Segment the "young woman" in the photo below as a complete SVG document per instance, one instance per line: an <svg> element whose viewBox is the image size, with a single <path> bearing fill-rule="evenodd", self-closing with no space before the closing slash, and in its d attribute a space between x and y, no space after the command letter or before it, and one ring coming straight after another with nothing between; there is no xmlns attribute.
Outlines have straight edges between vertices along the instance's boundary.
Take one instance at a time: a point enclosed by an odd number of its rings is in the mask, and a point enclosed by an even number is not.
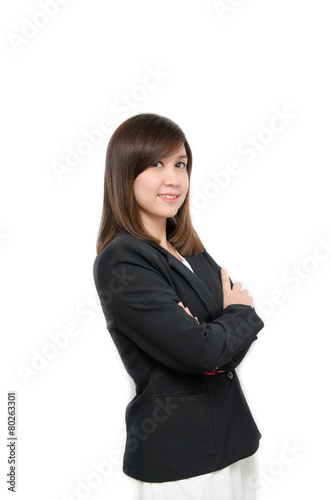
<svg viewBox="0 0 331 500"><path fill-rule="evenodd" d="M242 360L264 324L253 307L253 301L239 281L233 284L226 271L217 264L203 245L192 225L189 209L189 187L192 165L192 153L183 131L170 119L154 114L137 114L126 120L117 128L109 141L106 158L103 209L93 270L94 280L108 329L129 375L135 383L136 394L126 407L125 417L127 434L123 463L123 472L138 481L142 500L188 499L253 500L255 478L253 456L258 448L261 436L246 401L235 369Z"/></svg>

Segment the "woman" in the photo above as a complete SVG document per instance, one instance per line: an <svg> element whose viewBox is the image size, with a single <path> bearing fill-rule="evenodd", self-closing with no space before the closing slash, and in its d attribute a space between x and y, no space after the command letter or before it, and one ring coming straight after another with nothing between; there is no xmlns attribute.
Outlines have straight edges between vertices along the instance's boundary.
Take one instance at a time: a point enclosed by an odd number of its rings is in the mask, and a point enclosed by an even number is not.
<svg viewBox="0 0 331 500"><path fill-rule="evenodd" d="M232 283L225 269L220 267L207 252L192 225L189 209L189 186L192 164L192 153L183 131L172 121L156 114L146 113L130 117L116 129L109 142L106 158L103 210L93 271L95 283L109 331L128 373L135 383L136 394L127 406L125 416L127 434L122 471L139 482L142 500L191 499L248 500L254 499L254 470L253 455L258 447L261 434L255 423L241 388L235 369L242 360L264 324L256 313L247 290L241 291L241 282Z"/></svg>

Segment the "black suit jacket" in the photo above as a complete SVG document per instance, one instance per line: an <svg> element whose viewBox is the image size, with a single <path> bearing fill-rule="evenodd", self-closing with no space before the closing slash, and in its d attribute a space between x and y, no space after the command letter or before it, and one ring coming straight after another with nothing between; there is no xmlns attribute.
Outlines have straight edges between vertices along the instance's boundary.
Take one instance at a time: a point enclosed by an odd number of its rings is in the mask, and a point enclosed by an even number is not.
<svg viewBox="0 0 331 500"><path fill-rule="evenodd" d="M93 267L93 276L107 326L127 371L135 383L136 394L126 407L125 416L127 436L123 462L123 472L132 477L147 482L160 482L177 480L216 471L253 454L258 448L261 434L255 423L241 388L235 368L241 361L264 324L251 306L238 304L222 307L223 302L220 267L205 250L197 255L184 255L195 273L164 248L120 231L96 256ZM190 309L192 317L179 305L180 301Z"/></svg>

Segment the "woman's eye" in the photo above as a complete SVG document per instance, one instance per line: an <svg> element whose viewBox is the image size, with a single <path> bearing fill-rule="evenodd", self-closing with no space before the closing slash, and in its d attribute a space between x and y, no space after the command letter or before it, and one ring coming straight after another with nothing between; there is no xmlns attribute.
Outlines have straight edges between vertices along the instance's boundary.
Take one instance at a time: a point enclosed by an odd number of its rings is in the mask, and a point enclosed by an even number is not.
<svg viewBox="0 0 331 500"><path fill-rule="evenodd" d="M181 169L184 169L186 166L187 165L183 162L181 161L177 163L176 166L178 166L179 165ZM157 162L151 166L156 167L157 167L159 163L162 167L163 163L160 161Z"/></svg>

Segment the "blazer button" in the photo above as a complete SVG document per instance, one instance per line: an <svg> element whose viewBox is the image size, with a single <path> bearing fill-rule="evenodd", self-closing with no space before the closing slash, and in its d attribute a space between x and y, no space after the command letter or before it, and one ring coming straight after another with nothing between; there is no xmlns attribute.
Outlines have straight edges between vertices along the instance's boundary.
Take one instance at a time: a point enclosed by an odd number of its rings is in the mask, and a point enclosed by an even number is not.
<svg viewBox="0 0 331 500"><path fill-rule="evenodd" d="M230 379L233 379L233 374L231 371L227 373L227 377Z"/></svg>

